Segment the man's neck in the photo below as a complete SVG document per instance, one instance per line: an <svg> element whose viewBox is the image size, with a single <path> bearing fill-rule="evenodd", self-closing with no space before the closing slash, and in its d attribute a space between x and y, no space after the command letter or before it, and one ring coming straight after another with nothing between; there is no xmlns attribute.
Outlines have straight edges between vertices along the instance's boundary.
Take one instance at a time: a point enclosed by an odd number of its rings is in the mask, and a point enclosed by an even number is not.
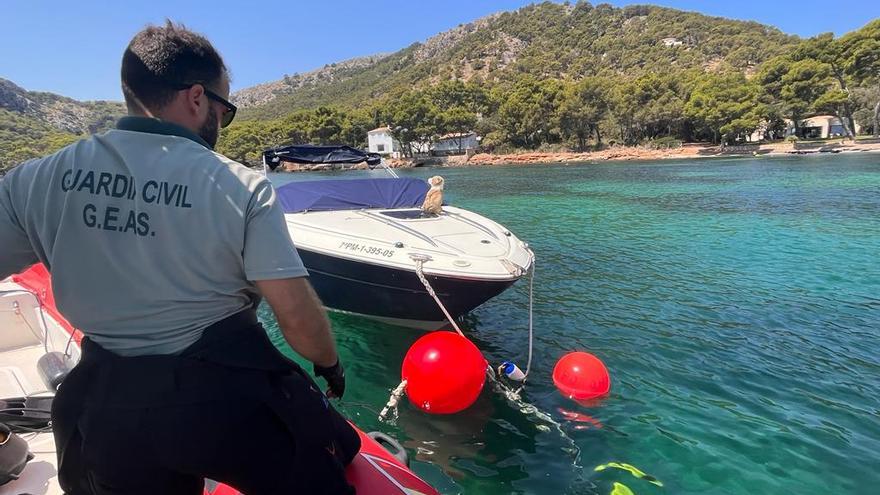
<svg viewBox="0 0 880 495"><path fill-rule="evenodd" d="M122 130L183 137L191 140L209 149L213 149L207 142L196 133L186 127L172 121L164 120L160 118L146 116L142 115L130 114L129 116L121 118L117 123L116 128Z"/></svg>

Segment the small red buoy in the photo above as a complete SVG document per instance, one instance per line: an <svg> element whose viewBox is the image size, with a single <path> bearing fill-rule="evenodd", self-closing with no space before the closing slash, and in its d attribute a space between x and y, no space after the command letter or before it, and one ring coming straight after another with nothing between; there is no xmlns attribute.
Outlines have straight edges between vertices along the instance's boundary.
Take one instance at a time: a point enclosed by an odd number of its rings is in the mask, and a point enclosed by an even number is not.
<svg viewBox="0 0 880 495"><path fill-rule="evenodd" d="M610 377L605 365L594 355L581 351L568 353L558 361L553 372L553 379L554 383L561 393L567 397L579 400L591 399L607 394L610 389Z"/></svg>
<svg viewBox="0 0 880 495"><path fill-rule="evenodd" d="M411 346L404 359L401 373L402 379L407 381L406 393L411 403L424 411L435 414L449 414L458 412L470 406L478 397L484 385L487 363L477 347L470 341L458 334L446 331L431 332L420 338Z"/></svg>

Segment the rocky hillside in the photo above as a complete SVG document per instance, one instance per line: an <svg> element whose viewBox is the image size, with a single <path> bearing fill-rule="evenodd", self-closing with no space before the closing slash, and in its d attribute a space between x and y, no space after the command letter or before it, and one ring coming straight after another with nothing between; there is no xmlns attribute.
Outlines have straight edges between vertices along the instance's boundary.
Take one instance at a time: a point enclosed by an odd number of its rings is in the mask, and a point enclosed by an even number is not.
<svg viewBox="0 0 880 495"><path fill-rule="evenodd" d="M477 79L489 86L514 80L526 74L540 78L573 78L606 74L639 76L648 73L662 73L672 69L698 68L709 72L730 68L750 73L762 62L791 48L800 39L763 24L714 17L655 6L631 6L619 9L606 4L594 6L587 2L560 4L548 2L486 17L450 30L386 56L368 57L339 70L328 71L332 66L311 73L241 91L236 97L245 109L244 118L277 118L295 110L329 104L352 107L387 95L452 79L467 81ZM251 96L258 87L260 98Z"/></svg>
<svg viewBox="0 0 880 495"><path fill-rule="evenodd" d="M323 68L300 74L286 75L279 80L254 86L238 91L232 95L231 101L241 108L253 107L266 104L278 97L293 94L296 90L306 87L332 83L345 79L362 70L367 69L387 56L389 54L378 54L364 57L360 57L326 65Z"/></svg>
<svg viewBox="0 0 880 495"><path fill-rule="evenodd" d="M116 119L124 113L124 107L121 103L101 101L83 102L51 93L27 91L8 80L0 78L0 173L22 161L49 153L73 141L82 135L101 131L111 126Z"/></svg>
<svg viewBox="0 0 880 495"><path fill-rule="evenodd" d="M743 98L763 89L775 72L759 75L759 69L787 54L796 54L806 42L770 26L653 6L617 7L580 1L573 3L546 2L481 18L391 53L356 58L239 91L231 97L242 109L236 123L223 133L219 148L239 159L277 142L343 142L362 145L368 128L394 121L405 131L422 134L404 138L408 142L448 132L440 127L473 128L478 122L485 144L531 148L544 144L571 145L573 138L564 127L588 121L598 144L602 137L619 142L636 142L674 135L686 140L707 138L708 124L692 121L698 110L686 106L694 92L702 94L722 83L745 91ZM49 93L27 91L0 78L0 168L46 152L79 136L108 127L124 111L121 102L81 102ZM826 89L828 76L821 71L804 87ZM867 71L855 81L868 88L877 72ZM581 128L577 133L579 148L592 138ZM807 74L801 66L793 67L791 81ZM774 102L777 113L785 108Z"/></svg>
<svg viewBox="0 0 880 495"><path fill-rule="evenodd" d="M110 126L124 111L123 105L117 102L97 101L82 102L52 93L27 91L8 80L0 78L0 108L27 118L32 118L42 124L46 124L60 131L75 134L83 134L92 133Z"/></svg>

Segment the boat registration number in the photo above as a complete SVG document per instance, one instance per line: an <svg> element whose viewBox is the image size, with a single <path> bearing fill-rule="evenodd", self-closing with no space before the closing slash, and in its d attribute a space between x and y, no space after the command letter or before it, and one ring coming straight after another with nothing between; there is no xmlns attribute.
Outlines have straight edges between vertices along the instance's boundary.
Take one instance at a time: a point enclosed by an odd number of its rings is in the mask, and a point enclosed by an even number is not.
<svg viewBox="0 0 880 495"><path fill-rule="evenodd" d="M362 252L366 254L387 257L392 257L394 254L394 250L388 249L351 242L342 241L339 247L351 251Z"/></svg>

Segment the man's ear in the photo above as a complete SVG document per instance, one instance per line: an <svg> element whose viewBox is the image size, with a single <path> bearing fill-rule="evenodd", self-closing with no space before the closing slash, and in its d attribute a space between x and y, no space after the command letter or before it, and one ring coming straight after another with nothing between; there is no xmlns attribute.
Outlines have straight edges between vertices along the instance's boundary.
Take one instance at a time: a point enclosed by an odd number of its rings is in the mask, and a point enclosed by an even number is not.
<svg viewBox="0 0 880 495"><path fill-rule="evenodd" d="M198 115L203 104L203 100L202 97L205 92L204 87L200 84L195 84L186 91L185 93L187 101L187 107L192 115Z"/></svg>

